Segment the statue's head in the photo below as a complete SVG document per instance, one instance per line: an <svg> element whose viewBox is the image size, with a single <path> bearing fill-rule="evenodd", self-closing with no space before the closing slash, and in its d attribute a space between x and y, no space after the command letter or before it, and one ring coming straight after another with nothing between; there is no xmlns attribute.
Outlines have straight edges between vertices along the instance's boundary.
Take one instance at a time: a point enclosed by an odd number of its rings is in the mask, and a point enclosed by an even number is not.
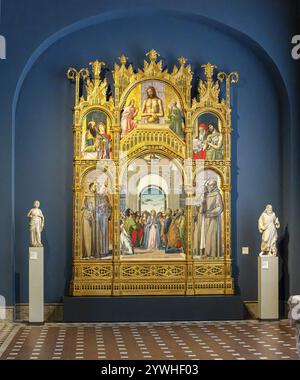
<svg viewBox="0 0 300 380"><path fill-rule="evenodd" d="M146 93L147 91L147 94L148 98L152 99L157 97L156 90L153 86L149 86L151 87L148 87Z"/></svg>
<svg viewBox="0 0 300 380"><path fill-rule="evenodd" d="M274 212L273 211L272 205L268 204L265 209L265 212L269 215L270 215Z"/></svg>
<svg viewBox="0 0 300 380"><path fill-rule="evenodd" d="M40 203L37 199L34 203L34 207L37 208L41 207L40 206Z"/></svg>

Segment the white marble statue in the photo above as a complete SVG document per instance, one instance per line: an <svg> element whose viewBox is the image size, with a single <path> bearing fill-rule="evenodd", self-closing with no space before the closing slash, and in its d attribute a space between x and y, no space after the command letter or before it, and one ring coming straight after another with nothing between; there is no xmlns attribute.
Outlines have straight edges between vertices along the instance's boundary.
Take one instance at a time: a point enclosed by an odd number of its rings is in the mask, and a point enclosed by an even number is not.
<svg viewBox="0 0 300 380"><path fill-rule="evenodd" d="M269 256L277 256L277 249L276 245L278 237L277 230L280 226L279 220L278 219L273 211L272 205L267 205L265 209L261 215L258 221L258 227L259 231L262 235L261 250L260 256L266 255Z"/></svg>
<svg viewBox="0 0 300 380"><path fill-rule="evenodd" d="M300 295L295 295L297 296L290 296L289 301L288 299L289 309L289 318L291 322L291 327L295 327L296 345L298 353L299 359L300 361Z"/></svg>
<svg viewBox="0 0 300 380"><path fill-rule="evenodd" d="M41 234L43 230L44 226L44 217L42 212L40 208L40 202L35 200L34 204L34 208L31 209L28 214L30 231L30 246L33 247L43 247L43 245L41 241Z"/></svg>

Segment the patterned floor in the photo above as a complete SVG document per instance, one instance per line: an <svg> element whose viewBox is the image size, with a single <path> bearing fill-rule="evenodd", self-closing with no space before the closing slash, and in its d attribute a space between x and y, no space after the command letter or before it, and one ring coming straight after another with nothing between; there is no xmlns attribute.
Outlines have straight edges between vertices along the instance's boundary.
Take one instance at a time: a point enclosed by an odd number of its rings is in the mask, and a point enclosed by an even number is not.
<svg viewBox="0 0 300 380"><path fill-rule="evenodd" d="M0 360L7 360L26 359L39 360L83 359L131 360L142 359L151 360L200 359L223 360L271 359L284 360L294 360L298 359L295 343L294 331L290 326L288 321L260 322L251 320L250 321L212 322L142 323L98 324L49 324L39 327L28 326L20 324L9 325L0 331Z"/></svg>

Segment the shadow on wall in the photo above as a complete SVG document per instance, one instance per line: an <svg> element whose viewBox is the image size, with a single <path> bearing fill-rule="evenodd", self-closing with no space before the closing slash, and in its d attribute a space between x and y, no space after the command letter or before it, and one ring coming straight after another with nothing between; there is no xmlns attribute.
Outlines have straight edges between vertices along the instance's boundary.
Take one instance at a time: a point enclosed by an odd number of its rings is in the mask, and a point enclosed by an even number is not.
<svg viewBox="0 0 300 380"><path fill-rule="evenodd" d="M280 262L279 267L279 288L280 310L280 317L287 317L287 301L290 295L290 287L289 264L289 231L288 224L285 228L284 233L278 244L278 253Z"/></svg>

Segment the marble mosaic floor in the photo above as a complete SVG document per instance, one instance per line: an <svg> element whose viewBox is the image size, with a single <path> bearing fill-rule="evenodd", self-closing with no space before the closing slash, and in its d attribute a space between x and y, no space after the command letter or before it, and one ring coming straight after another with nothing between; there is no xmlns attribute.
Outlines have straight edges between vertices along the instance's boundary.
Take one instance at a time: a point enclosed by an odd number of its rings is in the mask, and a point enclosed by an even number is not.
<svg viewBox="0 0 300 380"><path fill-rule="evenodd" d="M298 360L294 332L287 320L272 322L261 322L253 320L248 321L206 322L145 323L95 324L46 324L40 327L17 324L6 325L0 329L0 360L54 360L73 359L84 360L88 359L119 360L134 360L138 359L151 360L174 360L178 359L185 360L200 359L205 360L275 360Z"/></svg>

